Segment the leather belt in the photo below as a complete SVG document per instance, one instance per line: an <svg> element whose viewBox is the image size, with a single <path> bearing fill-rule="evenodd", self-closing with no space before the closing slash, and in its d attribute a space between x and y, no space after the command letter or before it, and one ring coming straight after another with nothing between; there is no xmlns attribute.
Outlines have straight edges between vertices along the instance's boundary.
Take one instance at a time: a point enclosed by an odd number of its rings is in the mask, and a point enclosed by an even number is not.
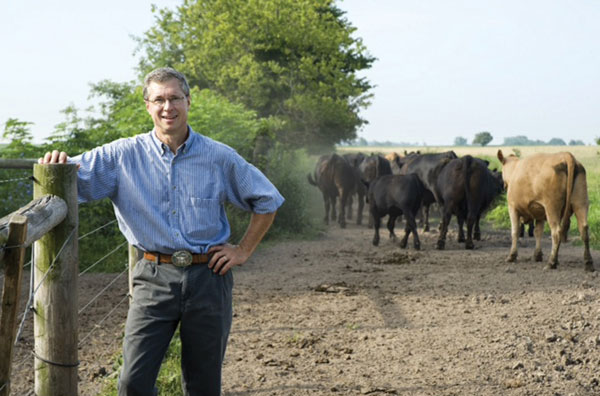
<svg viewBox="0 0 600 396"><path fill-rule="evenodd" d="M211 256L206 254L193 254L187 251L181 250L175 252L171 255L159 253L148 252L144 252L143 258L147 260L165 264L172 264L179 267L186 267L190 265L197 264L204 264L209 262Z"/></svg>

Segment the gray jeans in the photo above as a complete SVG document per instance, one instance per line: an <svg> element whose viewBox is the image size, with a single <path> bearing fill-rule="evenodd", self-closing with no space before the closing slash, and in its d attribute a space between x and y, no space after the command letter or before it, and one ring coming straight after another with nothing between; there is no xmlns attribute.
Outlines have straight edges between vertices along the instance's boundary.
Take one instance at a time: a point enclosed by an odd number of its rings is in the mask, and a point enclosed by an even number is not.
<svg viewBox="0 0 600 396"><path fill-rule="evenodd" d="M219 396L221 391L221 370L232 319L232 297L233 277L230 270L225 276L214 274L205 263L184 268L179 268L169 264L159 264L142 258L136 265L133 271L133 299L129 309L125 330L123 350L123 365L119 379L119 396L149 396L158 394L155 384L161 364L175 330L179 323L182 346L181 360L183 391L185 396Z"/></svg>

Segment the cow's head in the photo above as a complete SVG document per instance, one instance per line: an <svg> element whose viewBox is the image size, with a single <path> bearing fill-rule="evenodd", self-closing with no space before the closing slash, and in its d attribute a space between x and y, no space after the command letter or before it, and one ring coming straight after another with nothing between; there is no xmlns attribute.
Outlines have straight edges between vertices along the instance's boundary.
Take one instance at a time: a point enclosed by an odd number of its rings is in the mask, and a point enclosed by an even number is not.
<svg viewBox="0 0 600 396"><path fill-rule="evenodd" d="M512 171L517 163L518 163L519 159L518 157L512 154L507 157L504 156L501 150L498 150L497 156L502 165L502 170L501 174L504 181L504 188L507 189Z"/></svg>

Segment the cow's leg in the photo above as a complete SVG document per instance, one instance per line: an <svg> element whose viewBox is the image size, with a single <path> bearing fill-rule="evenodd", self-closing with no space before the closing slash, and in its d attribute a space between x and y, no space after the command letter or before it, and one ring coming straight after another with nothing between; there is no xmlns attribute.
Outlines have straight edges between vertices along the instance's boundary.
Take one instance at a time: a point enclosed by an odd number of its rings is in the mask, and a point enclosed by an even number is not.
<svg viewBox="0 0 600 396"><path fill-rule="evenodd" d="M338 222L341 228L345 228L346 226L346 214L345 212L349 195L347 191L343 190L340 195L340 213L338 217Z"/></svg>
<svg viewBox="0 0 600 396"><path fill-rule="evenodd" d="M449 209L444 208L443 213L442 219L440 223L441 224L441 228L440 233L437 244L437 249L440 250L444 250L445 248L445 243L447 235L448 228L451 218L452 215ZM408 216L407 218L407 226L408 224Z"/></svg>
<svg viewBox="0 0 600 396"><path fill-rule="evenodd" d="M506 260L508 262L515 262L517 258L518 254L517 246L519 231L519 217L514 207L511 207L509 204L508 209L511 222L511 248L508 256Z"/></svg>
<svg viewBox="0 0 600 396"><path fill-rule="evenodd" d="M423 204L424 222L424 227L423 231L425 232L429 232L430 228L429 227L429 214L430 204L425 204L424 206Z"/></svg>
<svg viewBox="0 0 600 396"><path fill-rule="evenodd" d="M547 269L556 269L558 265L558 254L560 246L561 241L561 237L560 220L554 213L560 213L560 210L556 210L555 208L549 208L546 210L548 223L550 228L552 241L552 247L549 259L547 265ZM535 233L537 234L537 223Z"/></svg>
<svg viewBox="0 0 600 396"><path fill-rule="evenodd" d="M528 222L528 236L530 237L534 237L534 234L535 224L533 220L532 220Z"/></svg>
<svg viewBox="0 0 600 396"><path fill-rule="evenodd" d="M541 242L543 235L545 222L542 218L542 220L537 220L535 224L534 234L535 238L535 248L533 257L534 261L539 262L543 261L543 254L541 248Z"/></svg>
<svg viewBox="0 0 600 396"><path fill-rule="evenodd" d="M466 241L464 231L464 225L465 219L462 215L458 215L460 216L457 216L457 222L458 230L457 228L458 233L457 240L460 244Z"/></svg>
<svg viewBox="0 0 600 396"><path fill-rule="evenodd" d="M352 220L352 213L353 201L353 197L351 194L348 198L347 202L346 215L347 220Z"/></svg>
<svg viewBox="0 0 600 396"><path fill-rule="evenodd" d="M424 216L423 211L424 213L423 205L421 205L418 210L418 214L417 216L419 220L419 224L424 228L425 226Z"/></svg>
<svg viewBox="0 0 600 396"><path fill-rule="evenodd" d="M572 208L577 220L578 227L581 239L584 244L584 258L585 270L591 272L595 271L589 247L589 239L588 212L589 204L587 190L586 180L578 177L575 182L572 198Z"/></svg>
<svg viewBox="0 0 600 396"><path fill-rule="evenodd" d="M364 196L360 194L358 196L358 200L357 219L357 225L361 225L362 223L362 214L364 206Z"/></svg>
<svg viewBox="0 0 600 396"><path fill-rule="evenodd" d="M473 236L473 232L474 226L475 228L477 224L477 220L476 217L471 214L469 214L467 218L467 233L465 243L465 249L474 249Z"/></svg>
<svg viewBox="0 0 600 396"><path fill-rule="evenodd" d="M322 193L323 197L325 213L324 222L325 224L329 224L330 203L330 198L326 193Z"/></svg>
<svg viewBox="0 0 600 396"><path fill-rule="evenodd" d="M519 237L524 237L525 225L525 223L520 223L519 232Z"/></svg>
<svg viewBox="0 0 600 396"><path fill-rule="evenodd" d="M396 217L398 216L394 216L390 214L389 216L388 214L387 228L389 232L389 236L393 243L394 242L395 242L397 238L394 232Z"/></svg>
<svg viewBox="0 0 600 396"><path fill-rule="evenodd" d="M567 242L568 240L568 234L570 227L570 217L569 217L563 226L561 237L562 242Z"/></svg>
<svg viewBox="0 0 600 396"><path fill-rule="evenodd" d="M336 206L337 202L337 198L336 196L332 196L330 200L331 200L331 217L330 217L332 221L336 221L338 217L337 216Z"/></svg>
<svg viewBox="0 0 600 396"><path fill-rule="evenodd" d="M478 214L475 221L473 238L474 240L481 241L480 219L481 215L479 214Z"/></svg>
<svg viewBox="0 0 600 396"><path fill-rule="evenodd" d="M379 230L381 222L381 219L378 214L376 214L372 209L371 213L371 217L373 220L374 237L372 242L374 246L378 246L380 239Z"/></svg>
<svg viewBox="0 0 600 396"><path fill-rule="evenodd" d="M405 219L406 223L405 228L405 235L403 239L407 241L409 235L412 231L413 237L413 244L415 250L420 250L420 241L418 235L417 229L417 225L414 214L405 211Z"/></svg>

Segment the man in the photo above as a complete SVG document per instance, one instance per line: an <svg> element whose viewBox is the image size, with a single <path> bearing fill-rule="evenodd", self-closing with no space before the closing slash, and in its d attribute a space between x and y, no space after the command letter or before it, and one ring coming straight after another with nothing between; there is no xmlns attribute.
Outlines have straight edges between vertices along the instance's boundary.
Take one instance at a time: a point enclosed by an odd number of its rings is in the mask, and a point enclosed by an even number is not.
<svg viewBox="0 0 600 396"><path fill-rule="evenodd" d="M232 319L232 268L247 261L271 225L276 211L284 199L264 175L229 147L194 132L187 122L190 99L189 87L184 76L172 68L160 68L148 74L144 82L144 98L147 110L154 122L154 129L150 133L118 140L71 159L63 152L53 151L38 160L41 164L73 162L79 164L78 179L79 202L86 202L107 197L112 200L119 226L129 242L145 253L133 271L133 298L127 319L123 349L123 365L119 380L119 396L139 396L156 395L155 381L172 336L179 324L182 344L182 379L185 396L220 395L221 369ZM249 226L239 245L227 244L230 232L224 209L225 200L253 213Z"/></svg>

